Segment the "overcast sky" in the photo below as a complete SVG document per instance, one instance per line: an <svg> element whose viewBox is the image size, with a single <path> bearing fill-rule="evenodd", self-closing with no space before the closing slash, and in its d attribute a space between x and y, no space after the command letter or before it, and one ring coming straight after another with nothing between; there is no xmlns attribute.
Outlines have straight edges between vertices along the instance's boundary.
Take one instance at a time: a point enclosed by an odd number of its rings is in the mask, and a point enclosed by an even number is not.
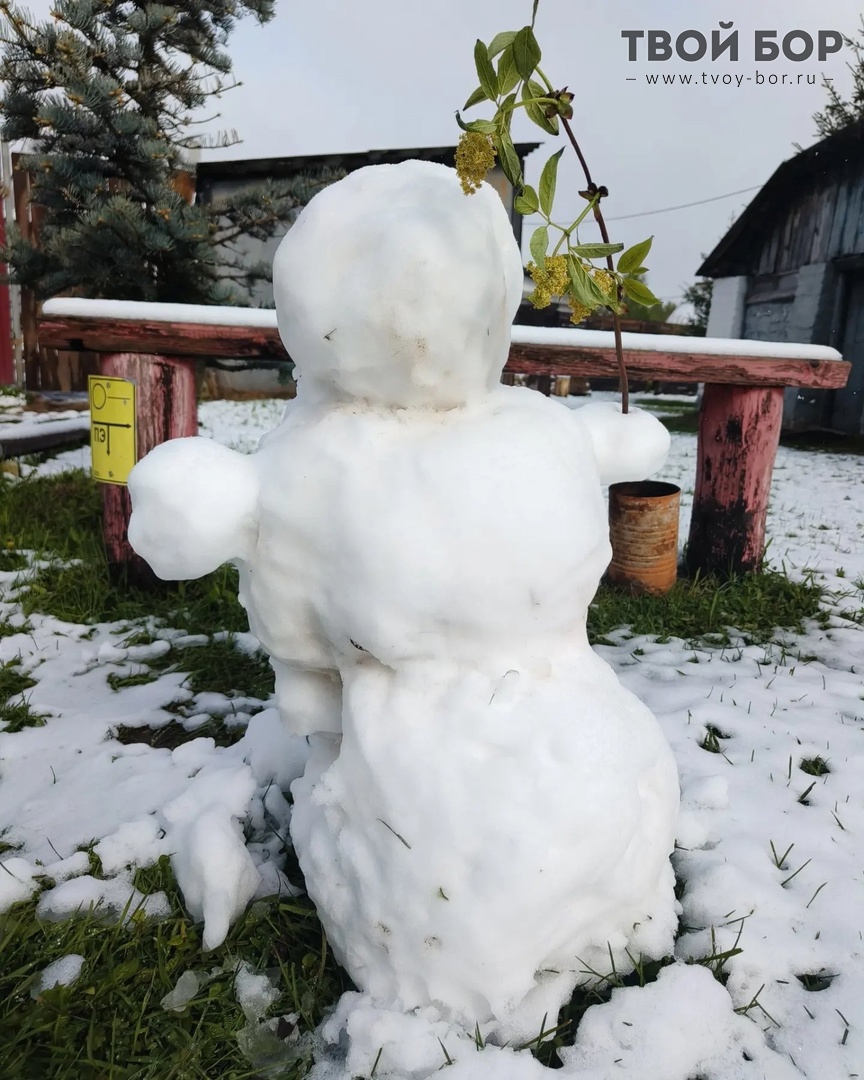
<svg viewBox="0 0 864 1080"><path fill-rule="evenodd" d="M864 0L624 0L540 0L536 31L544 55L541 65L555 86L567 85L576 94L574 128L595 179L611 191L604 205L613 240L630 244L655 234L648 282L661 299L678 299L701 263L756 191L650 216L646 212L761 187L781 162L817 140L812 114L826 103L821 75L831 77L842 92L851 88L847 49L820 61L754 61L754 31L778 31L778 41L791 30L856 32ZM453 145L459 139L454 114L477 84L473 61L474 42L530 22L530 0L278 0L275 19L262 27L249 18L239 23L228 44L236 77L244 83L221 100L222 117L204 130L236 129L243 141L230 149L204 152L205 160L361 151L369 149ZM661 30L673 35L696 29L709 38L721 20L738 32L739 58L695 61L648 62L644 38L633 63L621 30ZM569 148L561 161L555 219L568 220L578 213L583 177ZM545 159L561 144L518 115L513 130L515 140L545 143L527 159L527 180L535 185ZM689 85L647 85L646 75L691 75ZM34 15L45 16L50 0L33 0ZM488 103L471 111L467 118L491 115ZM723 75L732 75L734 85L722 85Z"/></svg>
<svg viewBox="0 0 864 1080"><path fill-rule="evenodd" d="M535 29L544 54L541 65L555 86L567 84L576 95L575 130L596 180L610 188L604 211L612 219L761 186L782 161L816 140L812 115L825 101L820 75L831 76L842 90L850 86L845 51L826 60L754 62L754 31L826 30L853 33L860 20L861 0L708 0L697 5L683 0L541 0ZM229 44L237 76L245 84L224 97L219 125L236 128L244 142L232 149L206 153L206 160L455 144L458 134L453 115L477 84L473 66L473 42L530 22L531 0L276 0L277 17L263 28L249 20L240 24ZM709 252L754 193L750 192L692 208L609 223L613 239L629 244L655 233L649 282L658 296L675 299L693 278L702 254ZM630 62L622 30L702 31L708 38L720 21L733 22L739 38L739 58L696 61L648 62L643 40L637 62ZM577 206L582 179L572 153L567 150L558 176L561 217ZM520 118L514 125L514 138L546 144L528 159L527 178L533 183L556 140ZM647 85L646 74L693 74L691 86ZM710 78L727 74L744 76L741 86L710 85ZM755 85L755 74L787 76L786 85ZM815 76L817 85L797 84L798 74ZM468 115L484 116L482 105Z"/></svg>

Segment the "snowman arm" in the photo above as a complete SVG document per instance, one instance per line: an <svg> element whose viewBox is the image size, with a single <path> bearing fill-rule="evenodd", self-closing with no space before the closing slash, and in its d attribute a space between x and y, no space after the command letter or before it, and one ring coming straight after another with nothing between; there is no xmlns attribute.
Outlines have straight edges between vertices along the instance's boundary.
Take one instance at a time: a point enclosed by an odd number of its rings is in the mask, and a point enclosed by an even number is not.
<svg viewBox="0 0 864 1080"><path fill-rule="evenodd" d="M623 415L619 404L602 402L588 404L572 412L588 431L594 451L602 484L607 485L622 482L642 480L656 473L666 461L671 441L669 432L657 418L645 410L633 409Z"/></svg>
<svg viewBox="0 0 864 1080"><path fill-rule="evenodd" d="M257 537L258 472L254 457L240 454L207 438L193 437L171 440L156 447L133 468L127 481L133 509L128 529L129 542L135 551L147 561L157 576L167 580L187 580L203 576L227 561L248 559L254 550Z"/></svg>

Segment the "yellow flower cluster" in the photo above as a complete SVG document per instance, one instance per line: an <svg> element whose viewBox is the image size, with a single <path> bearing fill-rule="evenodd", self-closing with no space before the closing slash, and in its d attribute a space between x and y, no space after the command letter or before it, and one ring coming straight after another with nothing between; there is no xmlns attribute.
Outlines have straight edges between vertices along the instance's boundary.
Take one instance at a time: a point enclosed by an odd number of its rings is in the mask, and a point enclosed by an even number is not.
<svg viewBox="0 0 864 1080"><path fill-rule="evenodd" d="M611 298L614 294L616 286L616 281L612 274L603 269L593 268L590 272L591 276L604 295Z"/></svg>
<svg viewBox="0 0 864 1080"><path fill-rule="evenodd" d="M580 324L587 316L591 314L591 309L586 306L570 295L568 302L571 309L570 322L576 325Z"/></svg>
<svg viewBox="0 0 864 1080"><path fill-rule="evenodd" d="M569 285L569 280L565 256L550 256L545 259L545 266L541 268L532 262L527 265L528 272L534 282L536 287L533 293L529 296L529 300L536 309L548 307L553 295L561 296L566 292Z"/></svg>
<svg viewBox="0 0 864 1080"><path fill-rule="evenodd" d="M480 132L463 132L455 153L455 167L465 194L473 194L483 182L488 171L495 166L495 150L490 137Z"/></svg>

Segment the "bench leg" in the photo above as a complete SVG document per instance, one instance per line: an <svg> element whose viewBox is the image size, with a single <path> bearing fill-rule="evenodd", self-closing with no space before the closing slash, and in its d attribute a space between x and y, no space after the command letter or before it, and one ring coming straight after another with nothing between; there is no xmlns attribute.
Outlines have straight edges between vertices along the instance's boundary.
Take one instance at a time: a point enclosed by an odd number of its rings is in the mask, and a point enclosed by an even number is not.
<svg viewBox="0 0 864 1080"><path fill-rule="evenodd" d="M779 440L783 408L783 388L706 384L699 417L697 475L686 560L688 573L715 574L725 577L760 570L764 550L766 519L772 472Z"/></svg>
<svg viewBox="0 0 864 1080"><path fill-rule="evenodd" d="M103 355L100 359L100 374L128 379L136 385L137 456L139 460L157 445L169 439L195 435L198 431L195 386L195 360L126 353ZM114 484L103 484L103 532L109 568L112 574L140 587L152 587L158 580L144 561L133 550L128 542L127 534L131 503L127 487Z"/></svg>

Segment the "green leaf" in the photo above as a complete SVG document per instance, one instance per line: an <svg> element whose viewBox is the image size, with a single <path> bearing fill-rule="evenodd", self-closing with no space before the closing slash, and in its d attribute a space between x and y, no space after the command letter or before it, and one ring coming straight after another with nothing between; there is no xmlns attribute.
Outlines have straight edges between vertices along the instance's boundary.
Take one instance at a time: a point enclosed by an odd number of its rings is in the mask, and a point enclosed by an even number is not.
<svg viewBox="0 0 864 1080"><path fill-rule="evenodd" d="M465 123L465 130L475 132L480 132L486 134L493 135L497 130L496 124L492 121L481 119L476 120Z"/></svg>
<svg viewBox="0 0 864 1080"><path fill-rule="evenodd" d="M554 115L550 118L546 117L543 107L535 103L525 104L525 111L530 120L549 134L555 135L559 134L558 116ZM546 96L546 90L536 82L529 80L523 84L522 95L523 101Z"/></svg>
<svg viewBox="0 0 864 1080"><path fill-rule="evenodd" d="M594 243L586 244L574 245L571 249L574 253L588 259L602 258L616 253L623 250L623 244L619 243Z"/></svg>
<svg viewBox="0 0 864 1080"><path fill-rule="evenodd" d="M536 192L531 186L526 186L515 200L514 204L517 211L526 216L537 212L539 205L538 197Z"/></svg>
<svg viewBox="0 0 864 1080"><path fill-rule="evenodd" d="M496 117L497 126L499 131L509 133L510 132L514 106L517 94L513 93L507 96L500 104Z"/></svg>
<svg viewBox="0 0 864 1080"><path fill-rule="evenodd" d="M533 260L538 267L545 268L545 258L549 243L549 237L548 230L545 226L541 226L534 231L529 242L529 247Z"/></svg>
<svg viewBox="0 0 864 1080"><path fill-rule="evenodd" d="M498 65L497 74L499 92L502 94L509 94L516 86L520 80L520 76L515 64L512 47L511 45L505 48Z"/></svg>
<svg viewBox="0 0 864 1080"><path fill-rule="evenodd" d="M557 182L557 171L560 158L564 151L562 146L557 152L548 159L543 168L539 184L539 200L540 208L547 217L551 216Z"/></svg>
<svg viewBox="0 0 864 1080"><path fill-rule="evenodd" d="M479 39L475 42L474 55L475 64L481 88L489 99L495 101L498 97L498 80L494 67L489 58L486 45Z"/></svg>
<svg viewBox="0 0 864 1080"><path fill-rule="evenodd" d="M490 60L503 51L507 46L511 44L517 35L516 31L507 31L496 34L488 48L488 55Z"/></svg>
<svg viewBox="0 0 864 1080"><path fill-rule="evenodd" d="M625 251L620 257L618 261L617 268L621 273L632 273L641 266L651 248L653 240L653 236L646 240L633 246Z"/></svg>
<svg viewBox="0 0 864 1080"><path fill-rule="evenodd" d="M587 307L593 308L595 302L590 287L590 281L579 259L571 255L567 259L567 268L571 286L571 293L575 300Z"/></svg>
<svg viewBox="0 0 864 1080"><path fill-rule="evenodd" d="M568 255L567 266L574 297L585 306L592 309L606 304L606 298L598 286L589 275L578 257L572 255Z"/></svg>
<svg viewBox="0 0 864 1080"><path fill-rule="evenodd" d="M531 27L526 25L516 35L513 42L514 58L517 69L521 77L526 80L530 79L541 58L541 51Z"/></svg>
<svg viewBox="0 0 864 1080"><path fill-rule="evenodd" d="M521 188L523 181L519 159L509 133L500 129L492 136L497 151L500 164L508 180L514 188Z"/></svg>
<svg viewBox="0 0 864 1080"><path fill-rule="evenodd" d="M660 301L645 284L634 278L626 278L623 282L623 288L626 295L631 299L643 306L650 307L659 304Z"/></svg>
<svg viewBox="0 0 864 1080"><path fill-rule="evenodd" d="M464 111L483 101L488 100L485 91L479 86L470 96L463 107Z"/></svg>

